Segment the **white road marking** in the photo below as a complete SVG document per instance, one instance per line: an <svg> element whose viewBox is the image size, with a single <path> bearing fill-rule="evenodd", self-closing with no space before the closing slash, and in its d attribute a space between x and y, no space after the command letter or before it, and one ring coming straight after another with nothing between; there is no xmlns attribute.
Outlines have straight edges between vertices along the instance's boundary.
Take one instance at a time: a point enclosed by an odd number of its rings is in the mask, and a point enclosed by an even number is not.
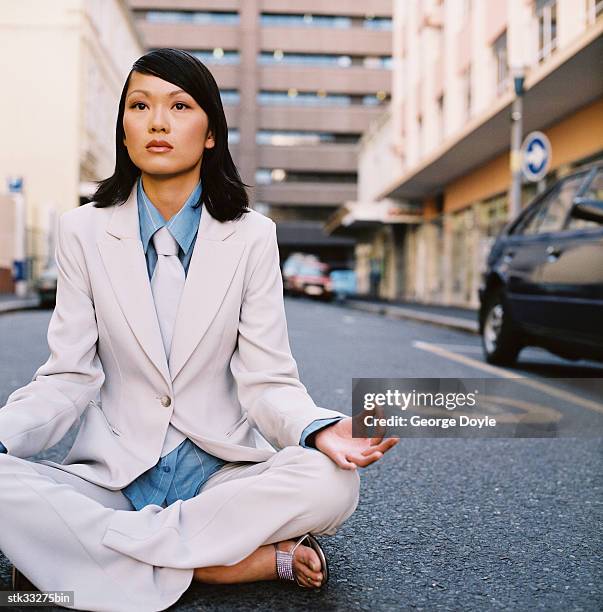
<svg viewBox="0 0 603 612"><path fill-rule="evenodd" d="M476 368L502 378L513 379L520 383L538 390L549 395L572 403L592 411L603 413L603 403L592 401L570 392L559 389L549 384L527 377L521 375L490 364L485 363L464 355L460 355L446 349L441 346L422 341L413 341L413 347L436 354L448 359L462 363L470 367Z"/></svg>

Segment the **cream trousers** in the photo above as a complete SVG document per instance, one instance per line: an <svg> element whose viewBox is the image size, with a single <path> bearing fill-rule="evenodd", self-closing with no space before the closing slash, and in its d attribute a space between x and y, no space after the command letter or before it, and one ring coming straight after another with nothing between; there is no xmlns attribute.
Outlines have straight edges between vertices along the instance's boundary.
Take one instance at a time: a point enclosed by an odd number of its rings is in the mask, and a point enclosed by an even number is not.
<svg viewBox="0 0 603 612"><path fill-rule="evenodd" d="M17 568L42 591L57 590L74 591L75 609L114 612L162 611L176 602L192 583L194 568L217 565L234 565L265 544L295 538L306 533L333 535L358 506L360 481L357 471L343 470L319 450L290 445L265 461L228 463L210 477L196 497L185 501L179 500L165 508L152 504L136 512L121 491L112 491L49 465L0 453L0 549Z"/></svg>

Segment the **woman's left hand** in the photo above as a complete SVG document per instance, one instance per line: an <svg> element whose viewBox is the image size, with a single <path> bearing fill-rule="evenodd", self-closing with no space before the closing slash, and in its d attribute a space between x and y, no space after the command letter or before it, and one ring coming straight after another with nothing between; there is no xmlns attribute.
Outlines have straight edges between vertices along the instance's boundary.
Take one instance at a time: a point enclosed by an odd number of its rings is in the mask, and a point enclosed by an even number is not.
<svg viewBox="0 0 603 612"><path fill-rule="evenodd" d="M386 438L379 436L370 438L352 437L352 417L347 417L318 431L315 436L315 444L316 448L331 458L336 464L345 469L354 469L367 466L382 458L384 454L399 442L399 437Z"/></svg>

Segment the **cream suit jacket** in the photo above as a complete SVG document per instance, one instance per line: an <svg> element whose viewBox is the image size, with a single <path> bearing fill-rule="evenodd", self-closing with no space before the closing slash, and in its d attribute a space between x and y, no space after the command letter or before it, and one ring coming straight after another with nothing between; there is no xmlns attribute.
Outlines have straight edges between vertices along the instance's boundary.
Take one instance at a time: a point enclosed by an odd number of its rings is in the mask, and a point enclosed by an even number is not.
<svg viewBox="0 0 603 612"><path fill-rule="evenodd" d="M30 383L12 393L0 413L0 440L11 455L27 458L58 443L78 419L82 421L75 442L62 464L44 461L114 491L122 488L158 462L169 421L205 451L229 461L263 461L283 447L299 444L301 433L313 420L346 414L317 406L301 382L289 345L275 223L269 218L253 210L237 221L219 222L204 208L176 320L169 364L162 343L139 230L135 185L124 205L96 209L91 203L60 214L56 253L58 271L57 302L48 328L49 360L36 371Z"/></svg>

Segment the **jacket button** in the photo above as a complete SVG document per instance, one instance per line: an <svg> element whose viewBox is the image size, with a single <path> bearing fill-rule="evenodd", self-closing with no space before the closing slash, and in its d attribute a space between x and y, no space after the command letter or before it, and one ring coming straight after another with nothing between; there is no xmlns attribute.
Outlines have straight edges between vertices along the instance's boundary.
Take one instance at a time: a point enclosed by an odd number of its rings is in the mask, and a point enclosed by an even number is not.
<svg viewBox="0 0 603 612"><path fill-rule="evenodd" d="M165 395L163 396L162 396L160 400L162 405L165 407L169 407L171 404L171 399L169 396Z"/></svg>

